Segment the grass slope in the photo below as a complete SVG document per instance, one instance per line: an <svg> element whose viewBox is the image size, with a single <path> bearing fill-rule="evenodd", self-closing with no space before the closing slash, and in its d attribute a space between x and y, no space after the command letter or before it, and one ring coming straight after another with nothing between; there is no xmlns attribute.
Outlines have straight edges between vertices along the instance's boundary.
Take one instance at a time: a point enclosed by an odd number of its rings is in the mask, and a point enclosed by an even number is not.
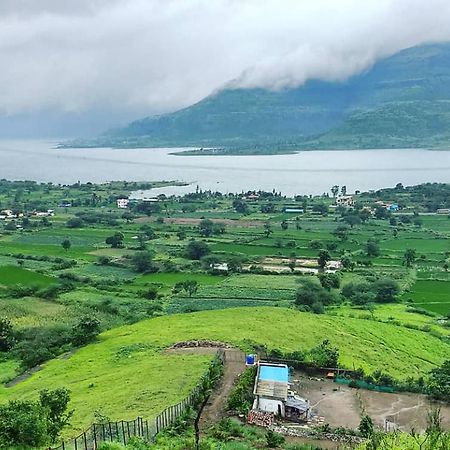
<svg viewBox="0 0 450 450"><path fill-rule="evenodd" d="M161 317L114 329L100 335L99 342L80 349L68 358L55 359L46 364L43 369L13 387L0 389L0 401L16 398L30 398L36 396L38 390L49 387L67 386L72 392L72 407L75 411L71 433L86 426L92 421L94 411L98 410L112 418L132 418L138 415L151 417L165 406L178 402L193 386L207 365L208 356L166 353L162 349L176 342L189 339L211 339L223 341L245 348L251 341L286 350L304 349L309 348L327 338L340 348L341 364L348 367L362 367L370 371L380 369L400 378L410 375L424 374L434 365L441 363L449 354L449 345L426 333L387 324L345 317L319 316L283 308L262 307L258 308L240 308Z"/></svg>

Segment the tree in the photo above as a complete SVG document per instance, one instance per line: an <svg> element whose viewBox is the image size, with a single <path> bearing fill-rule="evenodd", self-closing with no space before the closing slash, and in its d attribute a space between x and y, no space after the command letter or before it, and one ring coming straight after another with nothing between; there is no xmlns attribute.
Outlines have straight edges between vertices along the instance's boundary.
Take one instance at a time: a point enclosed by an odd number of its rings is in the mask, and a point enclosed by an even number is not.
<svg viewBox="0 0 450 450"><path fill-rule="evenodd" d="M66 251L68 251L71 247L71 241L68 239L64 239L61 243L62 248Z"/></svg>
<svg viewBox="0 0 450 450"><path fill-rule="evenodd" d="M123 246L124 235L120 232L116 232L114 235L110 236L105 239L105 243L111 246L111 248L122 248Z"/></svg>
<svg viewBox="0 0 450 450"><path fill-rule="evenodd" d="M361 219L359 215L355 214L349 214L345 216L344 216L343 220L352 228L356 225L360 225L361 223Z"/></svg>
<svg viewBox="0 0 450 450"><path fill-rule="evenodd" d="M69 228L79 228L84 226L84 220L78 217L73 217L66 222L66 226Z"/></svg>
<svg viewBox="0 0 450 450"><path fill-rule="evenodd" d="M141 250L145 250L146 248L147 236L143 233L139 233L137 237L138 239L138 248Z"/></svg>
<svg viewBox="0 0 450 450"><path fill-rule="evenodd" d="M435 368L431 370L427 384L427 389L429 393L433 398L450 402L450 359L448 359L439 367Z"/></svg>
<svg viewBox="0 0 450 450"><path fill-rule="evenodd" d="M13 327L10 320L5 317L0 317L0 352L6 352L10 350L14 344L15 340Z"/></svg>
<svg viewBox="0 0 450 450"><path fill-rule="evenodd" d="M317 203L313 205L312 210L315 212L319 213L323 216L325 216L328 214L329 208L327 204L323 203Z"/></svg>
<svg viewBox="0 0 450 450"><path fill-rule="evenodd" d="M227 262L228 273L236 273L241 272L242 268L242 259L239 257L231 257Z"/></svg>
<svg viewBox="0 0 450 450"><path fill-rule="evenodd" d="M347 254L344 254L341 258L340 262L341 262L343 268L347 270L353 270L355 264L351 257Z"/></svg>
<svg viewBox="0 0 450 450"><path fill-rule="evenodd" d="M95 316L88 315L81 317L77 323L73 328L73 336L72 341L75 346L81 346L93 341L100 331L100 322Z"/></svg>
<svg viewBox="0 0 450 450"><path fill-rule="evenodd" d="M372 286L372 290L375 294L375 298L377 302L381 303L394 302L396 301L396 297L400 291L399 286L397 282L389 278L384 278L374 282Z"/></svg>
<svg viewBox="0 0 450 450"><path fill-rule="evenodd" d="M266 222L264 225L264 234L267 239L273 231L272 231L270 223Z"/></svg>
<svg viewBox="0 0 450 450"><path fill-rule="evenodd" d="M323 270L326 266L326 265L331 258L330 253L326 250L321 250L317 261L319 268Z"/></svg>
<svg viewBox="0 0 450 450"><path fill-rule="evenodd" d="M297 289L295 299L295 304L298 306L304 306L311 307L315 303L319 302L325 305L329 305L335 301L335 296L331 292L324 289L321 285L310 280L303 280L301 286Z"/></svg>
<svg viewBox="0 0 450 450"><path fill-rule="evenodd" d="M414 249L406 249L403 256L403 264L407 267L409 268L413 266L417 256L416 254L416 250Z"/></svg>
<svg viewBox="0 0 450 450"><path fill-rule="evenodd" d="M372 239L369 239L365 245L365 247L366 255L369 257L374 257L379 256L380 252L380 249L376 241Z"/></svg>
<svg viewBox="0 0 450 450"><path fill-rule="evenodd" d="M281 227L283 231L286 231L288 228L288 222L285 220L284 219L281 223Z"/></svg>
<svg viewBox="0 0 450 450"><path fill-rule="evenodd" d="M347 192L347 189L345 185L344 184L341 188L341 195L345 196Z"/></svg>
<svg viewBox="0 0 450 450"><path fill-rule="evenodd" d="M67 424L72 412L67 412L67 408L69 400L69 392L65 389L58 389L51 391L46 390L40 392L40 397L39 401L20 401L14 400L0 406L0 448L40 448L46 446L55 442L63 427Z"/></svg>
<svg viewBox="0 0 450 450"><path fill-rule="evenodd" d="M46 389L39 392L39 401L42 408L46 411L47 421L47 432L50 438L50 442L54 442L57 438L61 430L67 425L72 414L72 411L68 412L67 411L68 404L70 399L70 395L68 390L64 388L61 388L50 391Z"/></svg>
<svg viewBox="0 0 450 450"><path fill-rule="evenodd" d="M145 273L158 271L157 270L153 263L153 253L148 251L140 251L134 253L131 258L132 265L134 270L139 273Z"/></svg>
<svg viewBox="0 0 450 450"><path fill-rule="evenodd" d="M373 433L373 423L371 418L367 415L363 416L360 422L358 429L359 432L362 437L366 438L370 437Z"/></svg>
<svg viewBox="0 0 450 450"><path fill-rule="evenodd" d="M210 253L210 249L206 243L202 241L197 241L194 240L190 241L186 248L186 254L187 258L194 260L198 260L202 258L204 256Z"/></svg>
<svg viewBox="0 0 450 450"><path fill-rule="evenodd" d="M327 338L322 343L312 348L308 353L306 359L316 367L321 367L334 368L338 366L339 353L338 348L332 346Z"/></svg>
<svg viewBox="0 0 450 450"><path fill-rule="evenodd" d="M150 225L146 224L145 224L140 227L140 229L141 233L145 236L147 240L152 240L157 238L157 236L154 230Z"/></svg>
<svg viewBox="0 0 450 450"><path fill-rule="evenodd" d="M204 220L201 220L198 226L199 232L201 236L205 237L209 237L213 234L213 230L214 224L211 220L207 219L202 219Z"/></svg>
<svg viewBox="0 0 450 450"><path fill-rule="evenodd" d="M337 290L340 286L340 277L335 273L322 273L320 274L319 275L319 280L322 286L323 287L329 291L333 288Z"/></svg>
<svg viewBox="0 0 450 450"><path fill-rule="evenodd" d="M293 274L294 270L295 272L296 263L296 259L291 259L288 264L288 266Z"/></svg>
<svg viewBox="0 0 450 450"><path fill-rule="evenodd" d="M183 282L183 290L188 293L189 297L192 297L198 290L198 282L195 280L187 280Z"/></svg>
<svg viewBox="0 0 450 450"><path fill-rule="evenodd" d="M346 241L348 238L349 228L347 225L341 224L333 231L333 235L335 236L342 241Z"/></svg>
<svg viewBox="0 0 450 450"><path fill-rule="evenodd" d="M187 235L184 229L180 228L177 232L177 236L180 241L186 239Z"/></svg>
<svg viewBox="0 0 450 450"><path fill-rule="evenodd" d="M376 219L385 219L389 217L390 215L389 211L384 207L380 206L377 206L374 213Z"/></svg>
<svg viewBox="0 0 450 450"><path fill-rule="evenodd" d="M334 185L331 189L332 194L334 198L336 197L339 191L339 187L338 185Z"/></svg>
<svg viewBox="0 0 450 450"><path fill-rule="evenodd" d="M243 214L247 214L249 211L248 205L243 200L239 199L235 199L232 204L232 205L236 212Z"/></svg>

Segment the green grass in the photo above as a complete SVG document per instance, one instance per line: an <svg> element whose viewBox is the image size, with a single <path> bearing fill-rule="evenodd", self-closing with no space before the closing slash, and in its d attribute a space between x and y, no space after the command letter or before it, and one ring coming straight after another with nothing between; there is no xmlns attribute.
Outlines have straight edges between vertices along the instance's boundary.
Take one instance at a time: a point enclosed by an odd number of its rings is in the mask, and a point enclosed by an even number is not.
<svg viewBox="0 0 450 450"><path fill-rule="evenodd" d="M199 273L194 273L176 272L172 273L162 272L156 273L143 275L137 278L134 283L136 284L155 283L159 283L172 286L181 281L190 280L194 280L203 285L213 285L223 281L225 277L211 275Z"/></svg>
<svg viewBox="0 0 450 450"><path fill-rule="evenodd" d="M412 287L411 291L405 294L404 293L404 298L409 300L410 299L418 306L443 315L447 315L450 311L450 282L429 280L418 280Z"/></svg>
<svg viewBox="0 0 450 450"><path fill-rule="evenodd" d="M36 285L42 287L50 285L56 281L54 278L35 272L25 269L19 267L11 266L2 266L0 269L0 286L10 286L19 284L26 285Z"/></svg>
<svg viewBox="0 0 450 450"><path fill-rule="evenodd" d="M206 367L209 357L200 355L180 355L170 354L160 349L179 341L191 339L214 339L245 348L250 341L287 351L310 348L327 338L340 349L340 363L346 367L361 367L369 371L381 369L401 379L409 374L422 375L448 357L450 346L427 333L387 324L343 317L319 316L283 308L261 307L257 308L241 308L176 315L146 320L130 326L121 327L102 333L98 342L81 349L68 358L55 359L44 365L43 369L12 388L0 388L0 401L16 398L33 398L42 388L64 386L72 391L71 408L75 409L72 432L87 426L93 420L93 411L98 410L114 419L135 417L139 415L151 417L164 407L178 401L194 386L197 379Z"/></svg>

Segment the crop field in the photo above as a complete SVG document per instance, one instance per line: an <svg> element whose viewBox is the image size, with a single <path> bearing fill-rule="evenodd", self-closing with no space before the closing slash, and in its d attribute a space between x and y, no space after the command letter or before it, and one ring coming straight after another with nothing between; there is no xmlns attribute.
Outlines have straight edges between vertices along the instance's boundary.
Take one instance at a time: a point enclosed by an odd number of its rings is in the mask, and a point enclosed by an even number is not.
<svg viewBox="0 0 450 450"><path fill-rule="evenodd" d="M410 292L405 294L405 298L410 299L418 306L443 315L450 313L450 281L438 281L418 280L413 286Z"/></svg>
<svg viewBox="0 0 450 450"><path fill-rule="evenodd" d="M0 266L0 285L7 286L18 284L26 285L47 286L55 282L53 278L39 273L13 266Z"/></svg>
<svg viewBox="0 0 450 450"><path fill-rule="evenodd" d="M383 323L373 322L369 328L365 320L342 317L323 316L317 317L283 308L268 308L255 307L202 312L150 319L130 326L120 327L101 334L98 342L78 350L68 358L58 358L44 365L43 369L10 388L0 388L0 401L15 398L33 398L38 390L47 387L67 386L72 392L71 406L75 411L70 432L84 428L93 418L93 411L100 409L102 413L112 418L132 418L138 416L151 417L166 405L178 402L193 386L198 377L206 367L209 357L204 355L175 354L165 352L164 348L180 341L194 339L214 339L247 349L250 342L262 344L288 351L310 348L327 338L340 349L340 363L345 367L362 367L367 370L374 370L381 367L389 373L401 378L411 371L421 375L434 365L442 362L448 355L448 344L426 333Z"/></svg>
<svg viewBox="0 0 450 450"><path fill-rule="evenodd" d="M446 216L430 215L423 196L390 190L358 195L355 209L336 208L332 196L287 198L264 192L257 201L247 201L244 195L192 194L182 197L162 197L156 202L132 202L127 210L116 208L116 198L131 194L132 184L118 182L107 185L44 186L0 181L0 200L3 208L20 209L25 215L0 221L0 318L10 322L14 340L0 357L0 401L35 398L40 388L67 387L71 392L71 406L75 412L68 436L92 423L95 411L114 419L131 419L137 416L150 417L187 395L207 366L210 355L166 351L175 342L194 339L222 341L247 351L257 344L284 351L307 350L326 339L339 348L341 367L383 371L400 380L408 376L425 376L450 355L449 335L450 283L450 221ZM388 213L378 206L381 201L400 201L403 210L395 214ZM306 211L298 216L282 213L286 205L306 203ZM42 218L34 213L40 209L53 209L56 215ZM30 368L33 375L13 380ZM77 332L92 326L81 338Z"/></svg>

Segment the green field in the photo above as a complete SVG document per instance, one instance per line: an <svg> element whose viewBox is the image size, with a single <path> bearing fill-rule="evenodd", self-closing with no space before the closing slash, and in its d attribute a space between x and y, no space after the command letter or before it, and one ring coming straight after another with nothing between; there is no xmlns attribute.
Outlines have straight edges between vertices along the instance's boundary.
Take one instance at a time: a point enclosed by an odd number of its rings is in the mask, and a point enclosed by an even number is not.
<svg viewBox="0 0 450 450"><path fill-rule="evenodd" d="M19 284L24 285L34 285L42 287L47 286L55 282L53 278L39 273L13 266L2 266L0 269L0 286L10 286Z"/></svg>
<svg viewBox="0 0 450 450"><path fill-rule="evenodd" d="M286 351L310 348L327 338L340 349L340 364L345 367L361 367L369 371L381 368L394 376L401 378L410 373L424 374L435 365L441 363L448 355L448 344L426 333L383 323L373 322L350 318L312 315L282 308L240 308L218 311L209 311L156 318L106 332L101 335L98 342L78 350L68 358L58 358L44 365L43 369L11 388L1 388L0 400L34 397L40 388L66 386L72 391L71 407L75 409L71 432L81 429L92 421L94 411L99 409L113 419L133 418L139 415L150 417L169 404L175 403L186 394L206 367L208 357L204 355L180 355L164 352L164 348L176 342L191 339L214 339L249 349L249 342L263 344Z"/></svg>
<svg viewBox="0 0 450 450"><path fill-rule="evenodd" d="M438 281L418 280L413 286L410 292L406 293L404 296L407 300L411 299L416 305L437 313L444 315L450 314L450 282Z"/></svg>

